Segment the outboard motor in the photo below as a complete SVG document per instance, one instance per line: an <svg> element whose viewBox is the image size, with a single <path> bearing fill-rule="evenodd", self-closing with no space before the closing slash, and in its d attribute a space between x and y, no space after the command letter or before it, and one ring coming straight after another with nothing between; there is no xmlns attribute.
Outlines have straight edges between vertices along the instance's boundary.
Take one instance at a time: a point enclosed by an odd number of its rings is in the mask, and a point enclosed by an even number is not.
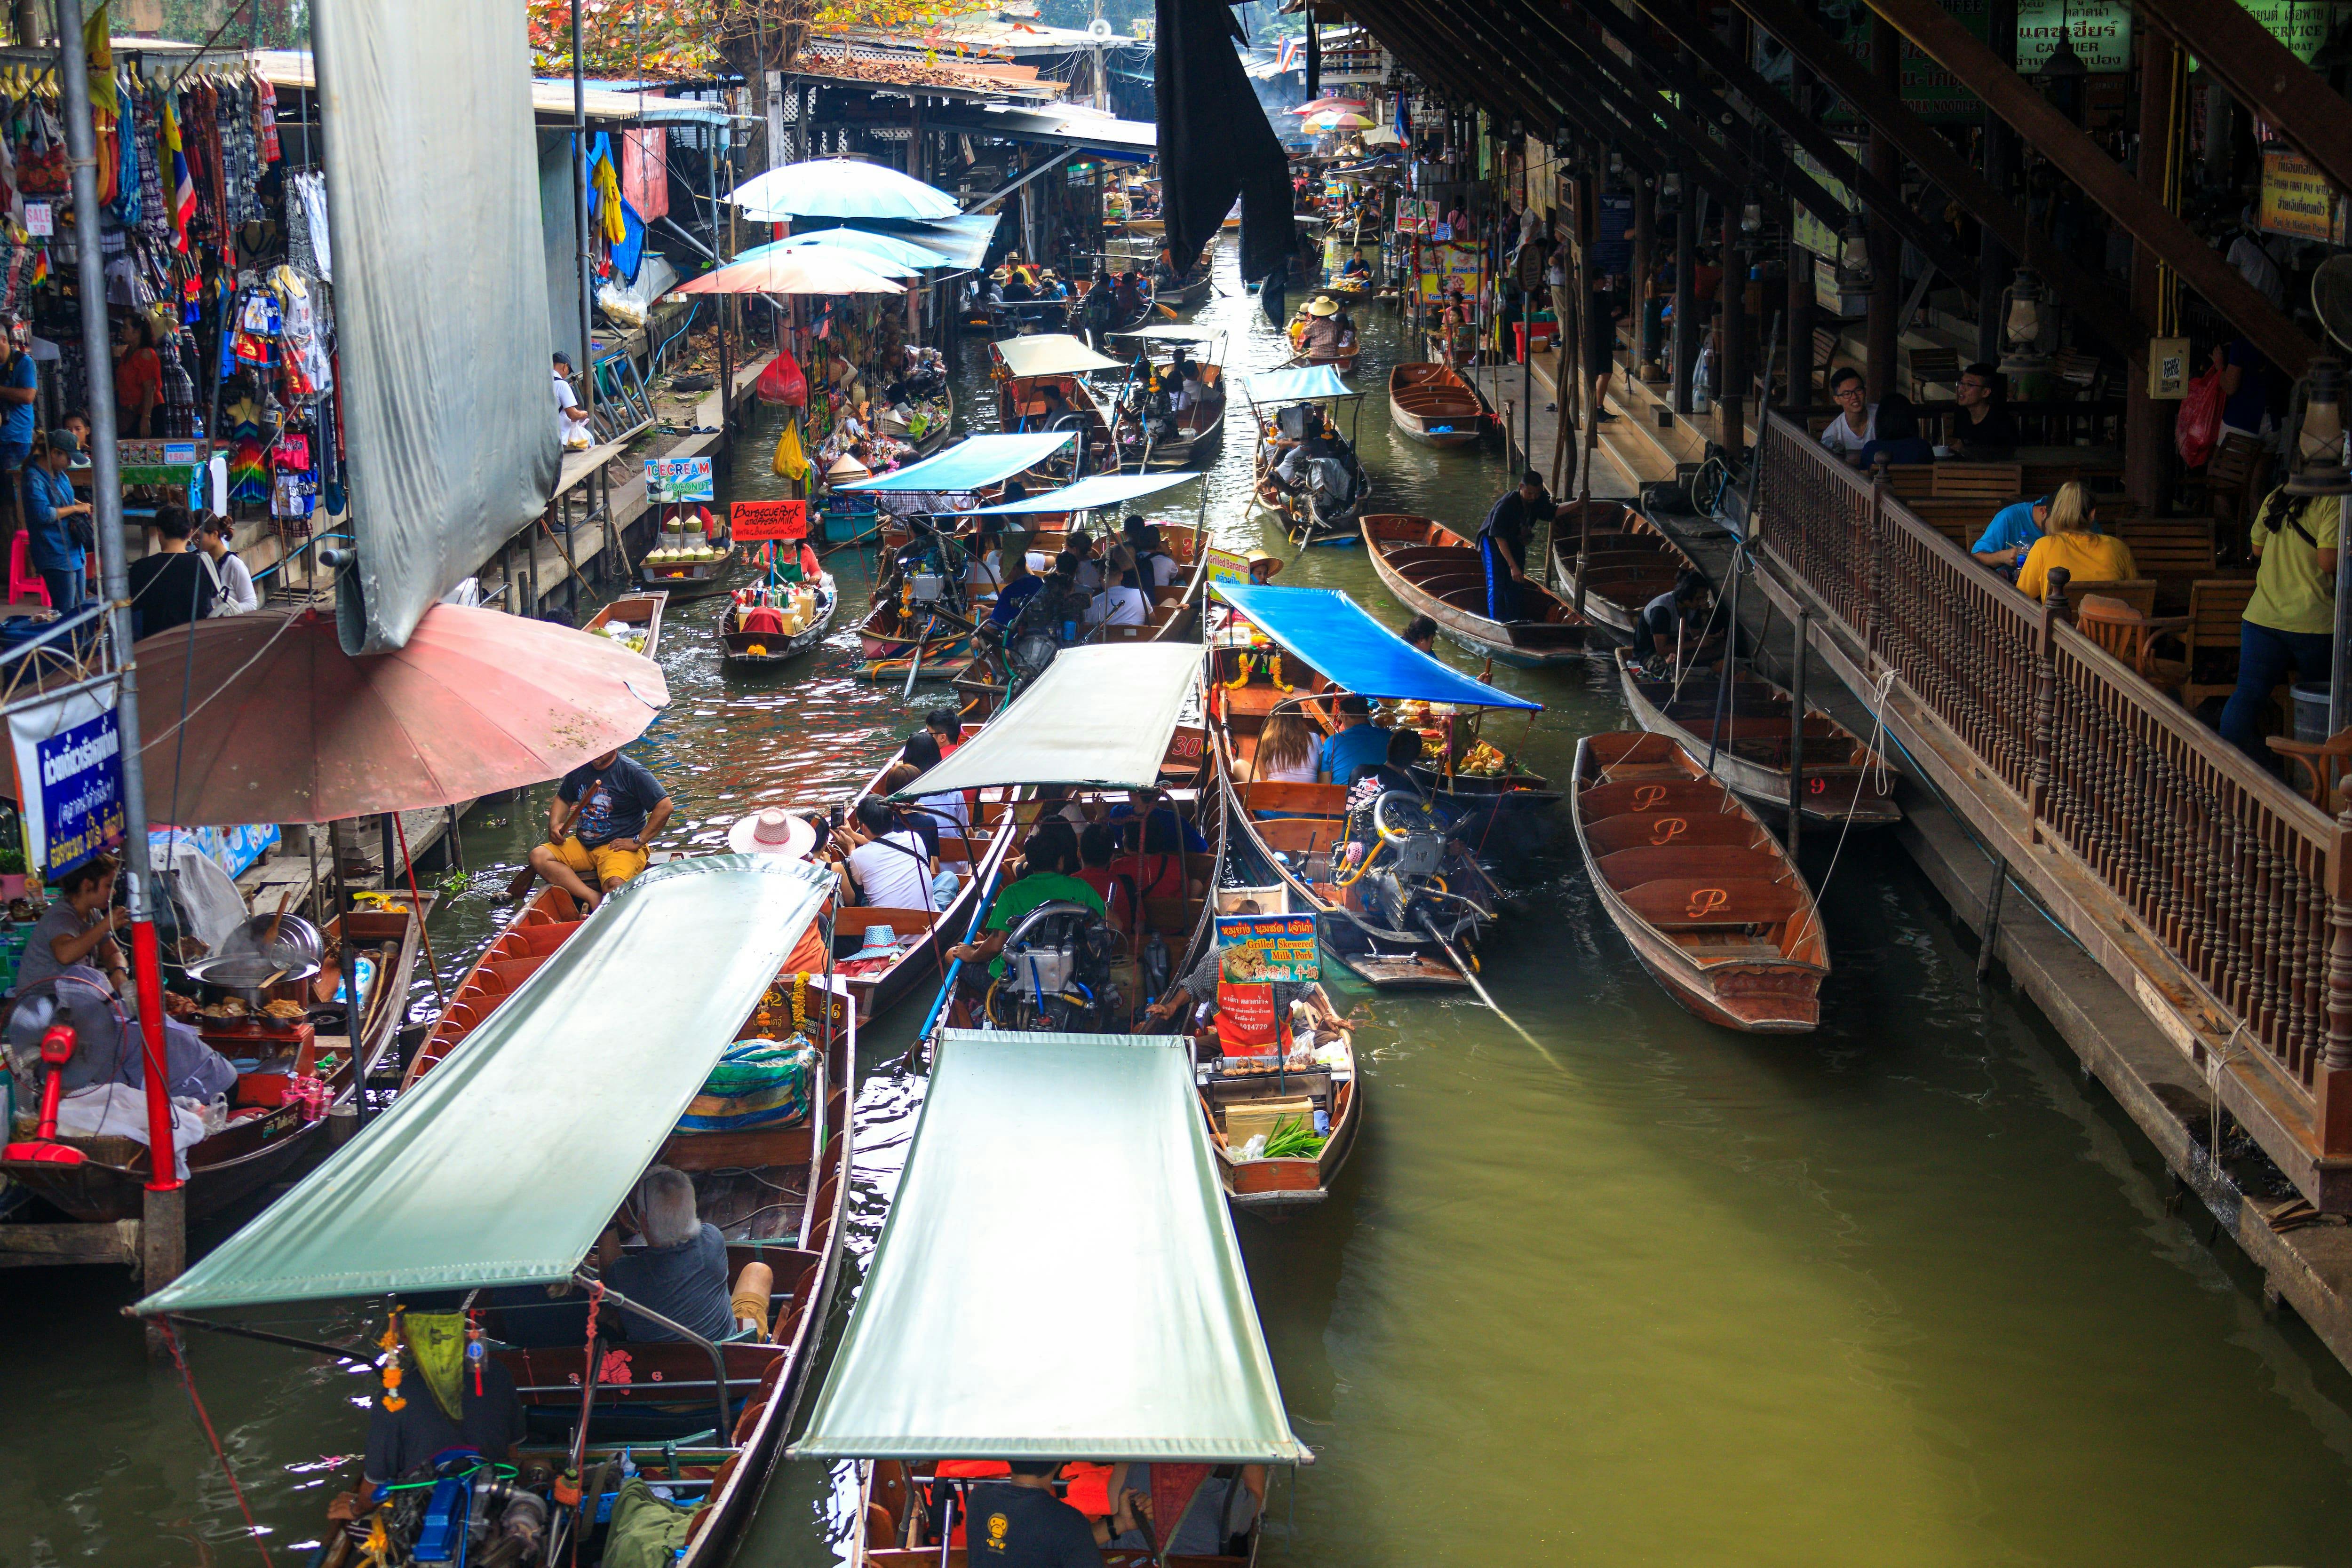
<svg viewBox="0 0 2352 1568"><path fill-rule="evenodd" d="M1101 1032L1124 1023L1124 1000L1111 980L1121 940L1095 912L1076 902L1055 900L1041 904L1024 916L1009 934L1003 950L1004 974L991 984L984 1010L992 1028L1018 1031Z"/></svg>

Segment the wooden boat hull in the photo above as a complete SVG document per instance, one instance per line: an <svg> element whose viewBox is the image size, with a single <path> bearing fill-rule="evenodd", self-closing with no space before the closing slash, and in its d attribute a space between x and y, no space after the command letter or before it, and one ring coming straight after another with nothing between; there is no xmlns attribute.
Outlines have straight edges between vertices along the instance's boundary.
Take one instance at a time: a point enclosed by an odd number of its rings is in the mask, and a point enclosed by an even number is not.
<svg viewBox="0 0 2352 1568"><path fill-rule="evenodd" d="M1681 570L1701 571L1696 561L1666 532L1634 508L1619 503L1596 501L1592 503L1586 550L1587 563L1583 612L1613 643L1631 643L1641 610L1658 594L1670 590ZM1572 517L1563 516L1554 521L1550 541L1551 580L1562 598L1573 604L1577 596L1578 525Z"/></svg>
<svg viewBox="0 0 2352 1568"><path fill-rule="evenodd" d="M1208 458L1222 445L1227 409L1221 402L1212 422L1196 430L1189 430L1175 437L1154 443L1144 461L1146 469L1163 471L1189 468Z"/></svg>
<svg viewBox="0 0 2352 1568"><path fill-rule="evenodd" d="M817 647L828 634L838 609L839 595L829 575L820 580L818 613L809 625L780 643L771 635L728 631L735 617L732 602L721 609L718 630L723 664L750 668L765 667L788 662Z"/></svg>
<svg viewBox="0 0 2352 1568"><path fill-rule="evenodd" d="M1521 586L1523 604L1542 610L1544 617L1502 623L1468 606L1467 602L1484 603L1485 569L1474 546L1427 518L1398 514L1370 514L1360 519L1360 531L1381 583L1405 605L1434 621L1444 636L1473 653L1520 668L1539 668L1580 662L1586 657L1586 628L1565 603L1531 580Z"/></svg>
<svg viewBox="0 0 2352 1568"><path fill-rule="evenodd" d="M1331 1098L1339 1104L1326 1144L1314 1156L1235 1161L1215 1121L1215 1106L1223 1102L1223 1082L1215 1082L1202 1093L1202 1112L1210 1117L1219 1176L1230 1206L1235 1211L1271 1214L1315 1206L1325 1201L1356 1144L1363 1115L1366 1080L1358 1063L1342 1093L1335 1082Z"/></svg>
<svg viewBox="0 0 2352 1568"><path fill-rule="evenodd" d="M517 911L448 995L442 1014L404 1072L402 1087L404 1092L429 1070L457 1049L579 928L583 916L572 894L542 883Z"/></svg>
<svg viewBox="0 0 2352 1568"><path fill-rule="evenodd" d="M226 1128L185 1149L188 1172L184 1200L189 1219L208 1217L274 1184L320 1146L329 1119L305 1120L302 1106L289 1101ZM149 1164L145 1146L126 1138L61 1139L85 1148L89 1159L79 1166L22 1161L0 1165L12 1184L81 1223L113 1223L141 1218ZM356 911L330 924L329 934L365 946L394 946L394 958L379 973L379 1002L367 1002L358 1058L371 1072L384 1060L406 1015L408 986L421 948L417 921L410 915ZM207 1042L228 1056L247 1046L287 1043L289 1037L256 1028L235 1035L206 1029ZM330 1105L350 1103L361 1080L349 1050L328 1080ZM237 1096L249 1087L241 1081Z"/></svg>
<svg viewBox="0 0 2352 1568"><path fill-rule="evenodd" d="M1800 1033L1817 1027L1819 985L1829 970L1826 946L1809 889L1755 813L1661 735L1591 735L1580 742L1570 800L1572 823L1597 897L1643 967L1676 1003L1705 1021L1751 1033ZM1777 866L1774 881L1758 880Z"/></svg>
<svg viewBox="0 0 2352 1568"><path fill-rule="evenodd" d="M1391 372L1390 383L1390 412L1392 429L1417 443L1443 451L1476 445L1484 437L1486 420L1485 402L1472 385L1448 364L1428 361L1398 365Z"/></svg>
<svg viewBox="0 0 2352 1568"><path fill-rule="evenodd" d="M1868 828L1893 826L1903 819L1890 788L1880 788L1874 780L1892 774L1882 758L1857 763L1851 757L1862 750L1859 740L1819 709L1809 708L1805 794L1801 810L1807 823ZM1727 787L1758 804L1785 810L1790 792L1790 769L1741 754L1746 739L1738 734L1743 720L1752 721L1754 716L1740 712L1739 690L1750 685L1779 698L1780 711L1769 725L1782 738L1789 733L1788 694L1759 677L1741 676L1727 720L1734 738L1714 748L1713 771ZM1704 768L1708 762L1710 727L1702 732L1659 704L1656 692L1630 670L1622 650L1616 654L1622 686L1634 719L1643 730L1670 737ZM1710 674L1697 684L1710 706L1716 683ZM1841 746L1850 755L1843 761L1832 754Z"/></svg>
<svg viewBox="0 0 2352 1568"><path fill-rule="evenodd" d="M621 624L642 628L643 644L635 650L649 660L656 656L663 614L669 594L665 591L620 596L600 609L581 630L602 634L609 625Z"/></svg>
<svg viewBox="0 0 2352 1568"><path fill-rule="evenodd" d="M1195 308L1208 300L1213 292L1213 281L1203 269L1202 275L1185 284L1163 287L1155 296L1157 302L1174 309L1182 310Z"/></svg>
<svg viewBox="0 0 2352 1568"><path fill-rule="evenodd" d="M736 554L731 547L716 561L676 563L639 562L639 580L647 590L665 591L672 600L688 600L705 597L724 591Z"/></svg>

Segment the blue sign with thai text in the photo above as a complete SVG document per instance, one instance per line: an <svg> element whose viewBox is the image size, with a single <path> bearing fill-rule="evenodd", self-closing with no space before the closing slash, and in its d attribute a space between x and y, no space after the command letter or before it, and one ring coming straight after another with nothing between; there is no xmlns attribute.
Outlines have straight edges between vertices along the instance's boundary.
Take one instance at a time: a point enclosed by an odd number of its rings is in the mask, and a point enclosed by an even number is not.
<svg viewBox="0 0 2352 1568"><path fill-rule="evenodd" d="M36 744L46 841L43 869L52 879L124 838L126 821L120 739L115 713L110 707L86 722Z"/></svg>

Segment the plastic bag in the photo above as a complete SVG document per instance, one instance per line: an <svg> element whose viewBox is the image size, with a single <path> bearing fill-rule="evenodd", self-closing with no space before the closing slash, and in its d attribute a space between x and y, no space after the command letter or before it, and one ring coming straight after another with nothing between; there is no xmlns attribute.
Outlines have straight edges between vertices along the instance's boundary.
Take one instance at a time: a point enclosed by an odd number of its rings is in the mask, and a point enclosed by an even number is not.
<svg viewBox="0 0 2352 1568"><path fill-rule="evenodd" d="M2219 444L2224 397L2220 369L2214 369L2189 380L2176 418L2176 445L2185 465L2192 469L2205 465Z"/></svg>
<svg viewBox="0 0 2352 1568"><path fill-rule="evenodd" d="M809 465L802 446L795 421L787 420L778 438L772 459L772 473L797 481L805 474Z"/></svg>
<svg viewBox="0 0 2352 1568"><path fill-rule="evenodd" d="M757 390L760 401L793 407L805 406L809 387L805 375L794 358L788 352L780 352L759 377Z"/></svg>

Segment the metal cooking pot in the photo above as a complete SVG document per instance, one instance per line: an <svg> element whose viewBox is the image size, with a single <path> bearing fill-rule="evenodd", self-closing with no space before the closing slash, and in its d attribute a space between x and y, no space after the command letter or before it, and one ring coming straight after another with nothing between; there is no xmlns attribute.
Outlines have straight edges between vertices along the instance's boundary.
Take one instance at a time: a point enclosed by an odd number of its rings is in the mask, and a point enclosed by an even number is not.
<svg viewBox="0 0 2352 1568"><path fill-rule="evenodd" d="M310 978L319 973L325 942L319 929L304 917L289 914L284 915L255 915L225 943L221 951L187 967L189 977L239 993L250 1004L258 1007L260 988L273 979L294 981Z"/></svg>

